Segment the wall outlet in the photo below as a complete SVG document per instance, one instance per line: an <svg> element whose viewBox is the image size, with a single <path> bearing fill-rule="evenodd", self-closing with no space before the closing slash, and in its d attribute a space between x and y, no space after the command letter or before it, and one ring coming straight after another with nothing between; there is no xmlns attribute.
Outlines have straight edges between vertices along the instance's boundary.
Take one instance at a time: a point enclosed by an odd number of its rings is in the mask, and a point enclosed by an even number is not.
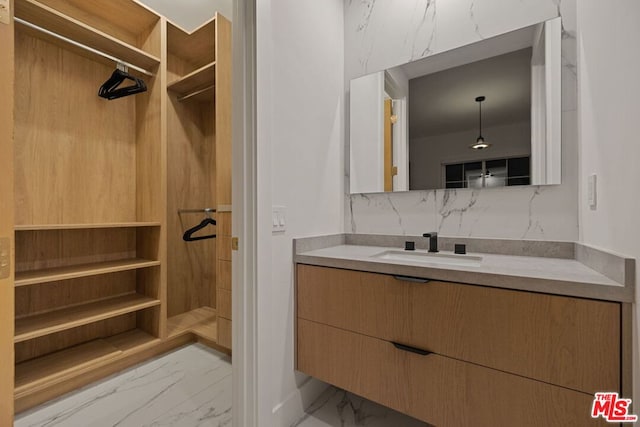
<svg viewBox="0 0 640 427"><path fill-rule="evenodd" d="M286 207L282 206L272 206L272 232L286 232Z"/></svg>
<svg viewBox="0 0 640 427"><path fill-rule="evenodd" d="M597 174L593 174L588 177L588 201L589 207L594 211L597 207Z"/></svg>

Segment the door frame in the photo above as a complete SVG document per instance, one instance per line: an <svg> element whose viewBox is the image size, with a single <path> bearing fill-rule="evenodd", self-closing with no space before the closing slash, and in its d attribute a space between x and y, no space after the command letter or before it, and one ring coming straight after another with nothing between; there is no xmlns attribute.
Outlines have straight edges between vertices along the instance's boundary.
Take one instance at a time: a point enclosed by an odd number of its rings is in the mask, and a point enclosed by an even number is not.
<svg viewBox="0 0 640 427"><path fill-rule="evenodd" d="M258 342L257 337L257 198L256 69L256 0L239 0L234 2L233 11L233 124L232 235L238 238L238 250L232 253L232 344L233 388L232 417L234 425L249 427L258 426L257 367Z"/></svg>

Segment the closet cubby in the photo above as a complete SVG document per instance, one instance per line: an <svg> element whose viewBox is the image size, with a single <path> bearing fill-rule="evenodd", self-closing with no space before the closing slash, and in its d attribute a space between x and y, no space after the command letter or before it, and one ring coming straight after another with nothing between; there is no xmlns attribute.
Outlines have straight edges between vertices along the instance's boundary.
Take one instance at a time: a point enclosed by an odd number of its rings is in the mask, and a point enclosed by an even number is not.
<svg viewBox="0 0 640 427"><path fill-rule="evenodd" d="M215 48L217 16L194 31L189 33L170 23L167 28L167 60L168 82L167 91L168 101L167 122L169 162L167 172L168 191L167 206L168 239L167 244L167 311L168 315L167 332L169 337L179 336L202 324L216 325L216 295L215 291L216 275L216 238L186 243L182 238L184 232L201 221L206 216L204 212L179 212L185 210L210 208L215 209L217 203L215 187L216 176L215 161L216 132L215 123ZM211 327L206 339L216 342L215 327ZM212 227L210 233L217 233L217 227Z"/></svg>

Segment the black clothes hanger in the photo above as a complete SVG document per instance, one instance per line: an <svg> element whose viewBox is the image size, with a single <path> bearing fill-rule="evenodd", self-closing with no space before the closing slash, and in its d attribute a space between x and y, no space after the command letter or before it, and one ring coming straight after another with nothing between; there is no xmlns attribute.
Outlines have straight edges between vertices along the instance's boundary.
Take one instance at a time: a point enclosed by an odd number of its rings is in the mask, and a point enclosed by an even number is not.
<svg viewBox="0 0 640 427"><path fill-rule="evenodd" d="M208 217L203 219L200 224L191 228L186 230L183 236L183 240L188 242L209 239L216 238L216 234L204 236L193 237L193 234L209 225L216 225L216 221L213 219Z"/></svg>
<svg viewBox="0 0 640 427"><path fill-rule="evenodd" d="M111 100L147 91L147 87L144 81L128 73L126 68L118 64L118 67L107 81L100 87L98 95L103 98ZM133 85L120 88L117 87L127 80L134 81Z"/></svg>

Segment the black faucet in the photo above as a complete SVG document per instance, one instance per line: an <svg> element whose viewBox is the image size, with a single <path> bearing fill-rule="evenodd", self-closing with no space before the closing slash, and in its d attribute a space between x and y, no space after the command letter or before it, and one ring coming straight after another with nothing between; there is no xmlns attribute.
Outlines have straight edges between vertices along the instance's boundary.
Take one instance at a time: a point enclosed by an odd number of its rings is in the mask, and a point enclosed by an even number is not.
<svg viewBox="0 0 640 427"><path fill-rule="evenodd" d="M429 238L429 248L428 252L435 253L439 252L438 249L438 233L436 232L433 232L429 233L424 233L422 237Z"/></svg>

